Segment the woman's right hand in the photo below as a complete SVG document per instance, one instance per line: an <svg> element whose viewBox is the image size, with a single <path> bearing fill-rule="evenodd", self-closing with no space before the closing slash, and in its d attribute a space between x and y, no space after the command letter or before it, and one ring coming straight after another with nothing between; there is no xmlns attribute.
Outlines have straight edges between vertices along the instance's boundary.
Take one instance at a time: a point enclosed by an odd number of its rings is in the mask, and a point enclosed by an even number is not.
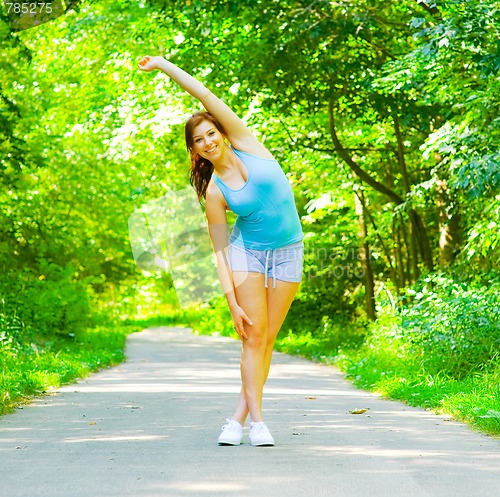
<svg viewBox="0 0 500 497"><path fill-rule="evenodd" d="M150 72L154 70L159 69L159 64L162 58L163 57L157 56L144 56L138 64L140 69L146 72Z"/></svg>
<svg viewBox="0 0 500 497"><path fill-rule="evenodd" d="M230 307L230 311L233 319L235 331L236 331L242 341L247 340L248 336L244 328L244 321L249 325L253 325L250 319L241 307L237 305Z"/></svg>

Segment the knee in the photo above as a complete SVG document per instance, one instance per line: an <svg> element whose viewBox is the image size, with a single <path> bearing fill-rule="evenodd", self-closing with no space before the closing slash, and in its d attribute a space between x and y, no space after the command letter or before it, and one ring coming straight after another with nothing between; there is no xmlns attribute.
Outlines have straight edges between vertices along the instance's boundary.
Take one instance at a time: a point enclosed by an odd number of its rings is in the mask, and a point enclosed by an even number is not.
<svg viewBox="0 0 500 497"><path fill-rule="evenodd" d="M267 329L263 328L256 328L251 330L248 334L248 338L245 342L245 346L246 346L252 349L259 350L259 349L266 350L268 342Z"/></svg>

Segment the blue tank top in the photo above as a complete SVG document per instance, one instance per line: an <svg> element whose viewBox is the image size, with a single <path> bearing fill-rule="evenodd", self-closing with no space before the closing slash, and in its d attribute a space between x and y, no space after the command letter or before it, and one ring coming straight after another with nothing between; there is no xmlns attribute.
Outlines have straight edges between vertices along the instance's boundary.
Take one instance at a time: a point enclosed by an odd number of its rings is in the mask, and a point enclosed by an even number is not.
<svg viewBox="0 0 500 497"><path fill-rule="evenodd" d="M230 236L230 242L249 249L264 250L279 248L303 240L303 234L290 183L276 160L259 158L251 154L232 148L247 168L247 181L240 189L230 189L215 173L211 176L220 189L230 209L238 215L236 222Z"/></svg>

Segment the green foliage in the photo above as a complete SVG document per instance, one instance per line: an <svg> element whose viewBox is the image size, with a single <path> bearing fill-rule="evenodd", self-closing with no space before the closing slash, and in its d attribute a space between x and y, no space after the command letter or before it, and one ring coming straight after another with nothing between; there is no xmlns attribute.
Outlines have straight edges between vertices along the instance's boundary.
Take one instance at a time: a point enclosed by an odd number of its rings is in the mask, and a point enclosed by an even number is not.
<svg viewBox="0 0 500 497"><path fill-rule="evenodd" d="M26 330L41 336L47 336L56 334L73 336L77 333L87 328L92 322L91 312L92 290L90 286L80 281L75 281L71 267L62 268L45 260L41 260L38 274L28 269L20 273L9 273L0 286L0 290L4 300L4 313L13 316L25 325Z"/></svg>
<svg viewBox="0 0 500 497"><path fill-rule="evenodd" d="M239 338L235 331L230 312L227 305L225 298L220 297L212 300L209 303L203 304L198 308L191 323L194 332L202 334L229 336L235 338Z"/></svg>
<svg viewBox="0 0 500 497"><path fill-rule="evenodd" d="M470 228L464 241L464 246L462 251L457 260L457 271L470 276L473 280L486 281L491 273L498 272L500 268L500 252L499 248L500 232L500 194L493 198L483 198L474 203L467 212L468 222Z"/></svg>
<svg viewBox="0 0 500 497"><path fill-rule="evenodd" d="M498 14L498 6L496 0L459 2L449 1L436 2L438 14L434 16L416 17L411 22L418 45L415 49L386 65L386 76L376 84L398 95L403 89L439 109L440 116L436 121L436 128L423 145L424 157L429 158L436 152L441 156L435 174L449 178L451 187L467 192L471 199L489 193L500 185L500 158L498 154L498 141L500 136L498 91L499 87L500 54Z"/></svg>
<svg viewBox="0 0 500 497"><path fill-rule="evenodd" d="M356 323L356 325L338 320L337 322L333 321L325 316L320 327L312 331L305 331L305 327L301 326L300 328L287 326L284 327L278 336L275 346L276 350L294 355L298 355L328 364L333 363L340 350L346 348L356 348L360 346L366 338L367 328L360 323Z"/></svg>
<svg viewBox="0 0 500 497"><path fill-rule="evenodd" d="M27 401L31 396L45 393L77 378L81 378L103 367L117 364L124 359L124 345L127 334L139 330L137 326L116 325L111 327L96 327L79 333L78 337L55 337L42 343L25 343L15 347L11 344L0 343L0 415L10 411L18 404Z"/></svg>
<svg viewBox="0 0 500 497"><path fill-rule="evenodd" d="M128 43L134 54L155 37L159 44L166 38L148 24L150 14L136 2L115 2L106 6L95 2L85 2L78 11L72 10L57 20L19 33L10 30L5 17L0 18L0 214L0 268L2 275L0 282L0 344L27 369L38 356L26 355L32 347L51 356L50 343L79 343L93 326L118 322L121 317L158 311L158 292L164 290L162 311L176 299L170 295L171 281L149 280L158 290L150 291L132 262L127 232L127 217L142 203L181 183L186 174L181 168L168 167L185 161L185 152L175 138L164 138L171 130L165 119L173 108L178 117L183 109L168 102L167 90L135 69L135 56L123 49ZM158 115L148 107L154 85L156 97L165 101L163 113ZM130 22L138 22L140 30L148 30L148 41L140 40L140 34L129 29ZM87 360L71 347L75 357L75 377L79 362ZM9 382L25 381L21 376L9 376ZM169 160L165 162L164 150L169 150ZM151 141L151 128L157 145ZM46 373L31 373L33 377Z"/></svg>
<svg viewBox="0 0 500 497"><path fill-rule="evenodd" d="M431 374L443 372L453 377L461 378L473 371L478 371L487 367L491 360L500 353L500 285L498 281L487 288L473 286L455 282L451 279L443 276L431 275L406 292L412 299L411 305L402 310L402 338L413 346L416 354L421 353L421 368Z"/></svg>
<svg viewBox="0 0 500 497"><path fill-rule="evenodd" d="M78 355L89 329L110 319L143 322L155 314L170 316L160 323L180 321L201 332L234 335L230 315L222 298L194 310L180 311L169 275L140 276L131 256L127 230L128 217L144 203L187 185L188 162L181 129L186 116L200 106L162 75L143 74L135 67L140 55L162 53L204 81L237 111L280 161L293 186L306 236L306 276L278 339L280 348L330 362L344 349L346 366L357 382L422 405L446 405L449 412L494 425L499 408L490 386L498 379L498 342L499 198L499 86L500 54L497 1L437 1L432 8L414 0L356 0L351 2L156 0L141 2L122 0L114 2L82 2L55 21L15 34L0 15L0 299L0 340L4 384L21 396L86 372L81 362L97 366L97 356ZM401 315L383 315L371 329L363 319L364 282L357 249L362 241L369 244L376 287L396 292L415 279L423 265L422 257L413 255L428 237L432 263L441 259L442 243L454 238L452 256L442 267L448 272L430 276L408 291ZM332 138L329 103L333 110L339 139L349 158L391 195L370 187L342 158ZM360 240L353 195L362 190L366 199L367 238ZM454 389L474 387L485 395L460 398ZM17 358L27 374L8 375ZM412 209L419 214L420 225L409 223ZM445 229L458 219L454 232ZM81 361L72 364L71 353Z"/></svg>
<svg viewBox="0 0 500 497"><path fill-rule="evenodd" d="M14 315L5 312L5 305L3 302L3 308L0 314L0 347L8 347L15 350L21 343L24 326L24 324L18 316L14 314Z"/></svg>

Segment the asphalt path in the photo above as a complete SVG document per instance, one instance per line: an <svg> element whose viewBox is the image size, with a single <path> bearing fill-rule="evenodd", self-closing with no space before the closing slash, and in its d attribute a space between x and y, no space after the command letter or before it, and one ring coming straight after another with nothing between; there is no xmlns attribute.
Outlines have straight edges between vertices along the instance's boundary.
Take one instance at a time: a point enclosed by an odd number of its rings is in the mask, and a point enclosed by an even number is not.
<svg viewBox="0 0 500 497"><path fill-rule="evenodd" d="M127 344L127 361L37 400L12 414L0 418L0 497L111 497L256 496L260 497L369 496L470 497L500 495L500 441L473 431L466 426L428 411L406 406L354 388L336 369L276 352L264 396L264 417L276 441L275 447L252 447L248 441L248 425L244 432L244 444L234 447L216 445L220 428L233 410L239 390L239 342L228 338L193 335L188 329L151 328L129 336Z"/></svg>

